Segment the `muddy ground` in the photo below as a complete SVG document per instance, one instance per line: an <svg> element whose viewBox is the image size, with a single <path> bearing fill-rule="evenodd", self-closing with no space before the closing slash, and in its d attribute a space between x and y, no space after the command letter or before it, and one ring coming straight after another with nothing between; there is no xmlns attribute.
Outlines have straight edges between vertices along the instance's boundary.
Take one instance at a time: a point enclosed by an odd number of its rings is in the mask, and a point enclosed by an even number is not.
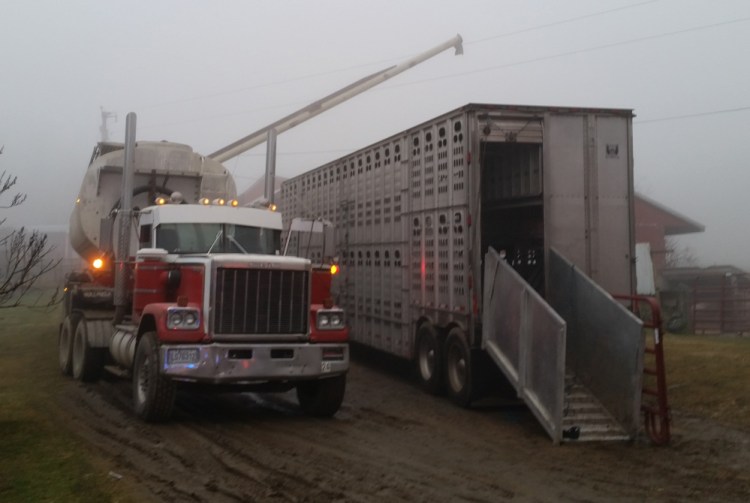
<svg viewBox="0 0 750 503"><path fill-rule="evenodd" d="M207 395L180 393L174 419L166 424L145 424L132 416L129 381L108 380L86 385L67 379L54 406L62 424L96 453L112 476L131 487L137 500L177 502L229 502L248 501L291 502L452 501L485 502L518 501L750 501L750 433L729 428L675 411L673 443L667 448L651 447L644 438L633 443L553 445L526 407L499 397L491 398L471 410L459 409L443 398L426 395L418 387L407 367L376 353L362 352L353 360L345 402L333 420L312 419L299 414L294 392L280 395L242 394Z"/></svg>

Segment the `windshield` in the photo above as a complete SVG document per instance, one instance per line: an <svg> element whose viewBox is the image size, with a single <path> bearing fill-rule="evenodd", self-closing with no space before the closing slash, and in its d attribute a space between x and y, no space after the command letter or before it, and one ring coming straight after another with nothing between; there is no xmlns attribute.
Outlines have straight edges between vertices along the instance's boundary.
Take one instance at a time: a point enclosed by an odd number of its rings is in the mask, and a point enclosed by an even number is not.
<svg viewBox="0 0 750 503"><path fill-rule="evenodd" d="M156 239L157 247L165 249L170 253L190 254L195 253L277 254L280 249L280 231L272 229L228 224L206 223L181 223L179 224L160 224L156 230Z"/></svg>

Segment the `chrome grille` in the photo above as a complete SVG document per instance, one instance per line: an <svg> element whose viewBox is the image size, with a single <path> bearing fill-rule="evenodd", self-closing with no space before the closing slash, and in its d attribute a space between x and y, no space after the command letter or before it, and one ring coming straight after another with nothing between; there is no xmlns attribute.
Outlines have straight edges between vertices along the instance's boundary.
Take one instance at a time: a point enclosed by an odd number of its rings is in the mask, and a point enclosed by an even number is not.
<svg viewBox="0 0 750 503"><path fill-rule="evenodd" d="M308 321L309 271L299 271L256 269L218 268L216 277L215 294L216 303L214 321L214 334L283 334L306 333Z"/></svg>

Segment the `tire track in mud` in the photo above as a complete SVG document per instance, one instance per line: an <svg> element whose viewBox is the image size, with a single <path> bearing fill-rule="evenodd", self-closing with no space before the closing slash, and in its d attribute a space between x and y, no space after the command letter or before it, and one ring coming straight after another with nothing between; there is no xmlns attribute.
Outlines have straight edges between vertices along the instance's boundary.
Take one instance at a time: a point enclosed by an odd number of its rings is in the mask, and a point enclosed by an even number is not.
<svg viewBox="0 0 750 503"><path fill-rule="evenodd" d="M130 383L123 381L105 381L87 386L69 380L59 398L58 409L64 425L112 462L112 470L123 474L153 496L154 501L236 502L241 501L307 502L326 501L467 501L476 503L513 500L618 501L711 501L746 501L750 489L743 472L750 461L748 434L740 431L728 436L718 426L707 431L705 422L683 421L673 448L653 448L643 443L553 446L526 408L493 402L476 410L460 410L443 399L423 394L408 377L354 361L343 407L332 421L305 417L299 412L293 392L281 395L235 394L220 395L180 392L173 421L166 424L145 424L136 419L131 412Z"/></svg>

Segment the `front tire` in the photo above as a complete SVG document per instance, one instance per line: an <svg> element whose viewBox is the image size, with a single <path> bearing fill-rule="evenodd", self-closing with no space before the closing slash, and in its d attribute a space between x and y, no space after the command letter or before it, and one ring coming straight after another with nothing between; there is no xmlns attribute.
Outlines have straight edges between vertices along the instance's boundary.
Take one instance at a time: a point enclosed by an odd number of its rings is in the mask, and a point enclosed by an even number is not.
<svg viewBox="0 0 750 503"><path fill-rule="evenodd" d="M137 345L133 367L133 401L135 414L143 420L151 422L160 422L168 420L171 416L173 411L176 393L176 384L160 374L159 350L157 338L155 332L148 332L143 334Z"/></svg>
<svg viewBox="0 0 750 503"><path fill-rule="evenodd" d="M298 400L301 408L305 414L316 417L331 417L339 410L344 398L346 383L346 375L343 374L335 377L303 382L299 383L296 388Z"/></svg>
<svg viewBox="0 0 750 503"><path fill-rule="evenodd" d="M447 339L445 347L445 366L447 390L448 396L453 402L462 407L468 407L471 403L473 398L474 374L473 363L468 345L462 331L453 329L450 333Z"/></svg>
<svg viewBox="0 0 750 503"><path fill-rule="evenodd" d="M64 375L70 376L72 373L72 363L73 341L77 325L80 319L80 314L72 313L66 316L60 328L58 343L58 358L61 371Z"/></svg>
<svg viewBox="0 0 750 503"><path fill-rule="evenodd" d="M417 331L416 350L416 363L418 378L423 389L429 393L435 395L441 394L443 390L443 379L442 368L443 352L436 329L429 323L423 323Z"/></svg>
<svg viewBox="0 0 750 503"><path fill-rule="evenodd" d="M87 330L87 325L85 319L81 318L76 325L73 341L72 354L72 373L74 378L83 382L95 382L100 378L104 364L104 354L102 349L98 348L94 348L90 346Z"/></svg>

